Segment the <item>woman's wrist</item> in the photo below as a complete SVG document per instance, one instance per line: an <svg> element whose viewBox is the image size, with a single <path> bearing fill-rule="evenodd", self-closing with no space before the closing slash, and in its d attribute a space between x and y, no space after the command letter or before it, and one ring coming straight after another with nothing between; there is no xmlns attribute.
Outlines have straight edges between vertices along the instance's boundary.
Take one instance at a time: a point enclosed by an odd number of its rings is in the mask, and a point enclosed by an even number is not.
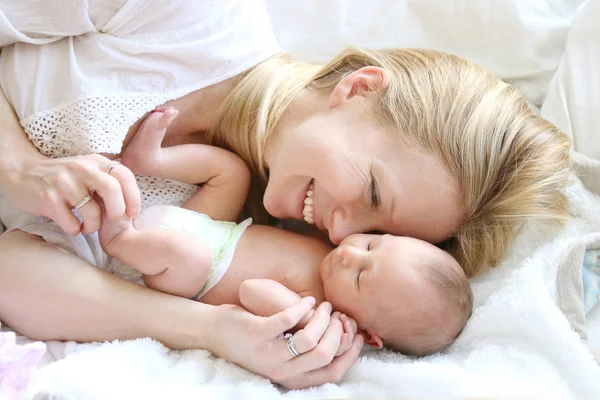
<svg viewBox="0 0 600 400"><path fill-rule="evenodd" d="M20 180L24 171L30 169L35 162L48 158L39 152L27 138L23 132L11 132L10 128L0 130L0 135L4 137L0 142L2 144L0 154L0 187L4 187L12 182L16 182Z"/></svg>
<svg viewBox="0 0 600 400"><path fill-rule="evenodd" d="M1 87L0 90L0 186L4 186L19 179L25 169L31 161L45 158L36 148L29 139L19 122L17 117L6 97Z"/></svg>
<svg viewBox="0 0 600 400"><path fill-rule="evenodd" d="M16 182L20 180L24 171L31 168L36 162L47 158L33 148L32 151L27 151L26 154L20 154L12 152L9 150L5 152L10 154L3 154L0 158L0 187L8 185L12 182Z"/></svg>
<svg viewBox="0 0 600 400"><path fill-rule="evenodd" d="M175 307L165 313L157 311L156 315L169 315L169 320L163 321L151 320L146 328L147 336L155 338L170 348L177 349L204 349L213 352L213 342L215 321L217 317L218 307L186 299L180 298L181 302L177 301Z"/></svg>

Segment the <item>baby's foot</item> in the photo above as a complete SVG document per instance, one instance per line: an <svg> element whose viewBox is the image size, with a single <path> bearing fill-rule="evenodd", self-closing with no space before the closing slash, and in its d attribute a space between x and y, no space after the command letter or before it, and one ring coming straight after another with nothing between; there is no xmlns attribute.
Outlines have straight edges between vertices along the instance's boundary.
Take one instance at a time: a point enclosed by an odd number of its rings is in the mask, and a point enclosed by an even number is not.
<svg viewBox="0 0 600 400"><path fill-rule="evenodd" d="M160 170L162 157L162 144L167 128L178 115L178 110L172 107L157 107L142 122L133 138L123 153L121 158L121 162L135 173L140 175L153 176L157 175L155 171Z"/></svg>

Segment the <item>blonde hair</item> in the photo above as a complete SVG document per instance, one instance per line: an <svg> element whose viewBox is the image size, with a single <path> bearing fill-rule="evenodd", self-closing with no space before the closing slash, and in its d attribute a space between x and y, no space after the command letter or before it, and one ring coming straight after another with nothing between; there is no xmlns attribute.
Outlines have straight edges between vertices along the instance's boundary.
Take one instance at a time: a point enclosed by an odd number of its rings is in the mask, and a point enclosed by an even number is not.
<svg viewBox="0 0 600 400"><path fill-rule="evenodd" d="M246 161L254 173L254 187L250 200L252 209L263 211L253 214L260 219L265 215L258 198L263 193L267 178L262 157L263 146L284 112L296 95L305 88L330 93L341 79L362 67L375 66L387 70L390 80L387 90L380 91L366 112L375 124L394 128L406 143L437 157L460 189L465 215L464 222L445 244L445 248L458 260L468 277L474 276L486 266L496 266L505 256L510 245L525 221L538 220L560 224L568 218L566 197L564 191L568 179L570 142L568 137L550 123L533 113L520 93L479 66L460 57L432 50L404 49L374 51L349 48L323 67L291 61L285 54L273 57L245 74L225 101L220 115L210 134L211 143L234 151Z"/></svg>

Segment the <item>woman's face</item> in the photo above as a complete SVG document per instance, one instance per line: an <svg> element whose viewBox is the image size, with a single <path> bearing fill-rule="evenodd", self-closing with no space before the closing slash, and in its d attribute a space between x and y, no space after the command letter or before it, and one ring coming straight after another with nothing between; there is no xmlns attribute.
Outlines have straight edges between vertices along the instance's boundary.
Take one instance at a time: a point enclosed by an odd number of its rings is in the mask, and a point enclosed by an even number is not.
<svg viewBox="0 0 600 400"><path fill-rule="evenodd" d="M266 210L275 217L304 220L327 232L331 241L336 244L349 235L354 233L381 232L414 237L435 243L445 240L456 230L462 221L464 213L457 187L436 158L404 146L400 139L402 133L373 124L363 112L368 96L339 92L337 86L332 95L327 106L286 130L278 133L278 139L268 148L266 160L269 170L269 180L264 199Z"/></svg>

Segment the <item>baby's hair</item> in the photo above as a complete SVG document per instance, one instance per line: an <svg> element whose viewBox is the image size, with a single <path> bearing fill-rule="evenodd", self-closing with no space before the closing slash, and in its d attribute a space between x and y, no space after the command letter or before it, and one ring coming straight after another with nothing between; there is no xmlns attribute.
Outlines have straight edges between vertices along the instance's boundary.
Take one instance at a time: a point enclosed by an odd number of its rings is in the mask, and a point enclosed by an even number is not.
<svg viewBox="0 0 600 400"><path fill-rule="evenodd" d="M442 351L452 344L462 331L471 315L473 306L473 297L472 290L463 270L448 253L444 252L449 263L435 258L417 267L423 274L425 279L434 289L435 293L424 293L424 296L440 296L445 301L433 303L434 310L430 307L426 310L421 309L411 315L411 322L398 318L391 318L387 321L402 321L402 326L390 327L386 330L392 334L384 335L383 339L386 346L407 355L424 356Z"/></svg>

